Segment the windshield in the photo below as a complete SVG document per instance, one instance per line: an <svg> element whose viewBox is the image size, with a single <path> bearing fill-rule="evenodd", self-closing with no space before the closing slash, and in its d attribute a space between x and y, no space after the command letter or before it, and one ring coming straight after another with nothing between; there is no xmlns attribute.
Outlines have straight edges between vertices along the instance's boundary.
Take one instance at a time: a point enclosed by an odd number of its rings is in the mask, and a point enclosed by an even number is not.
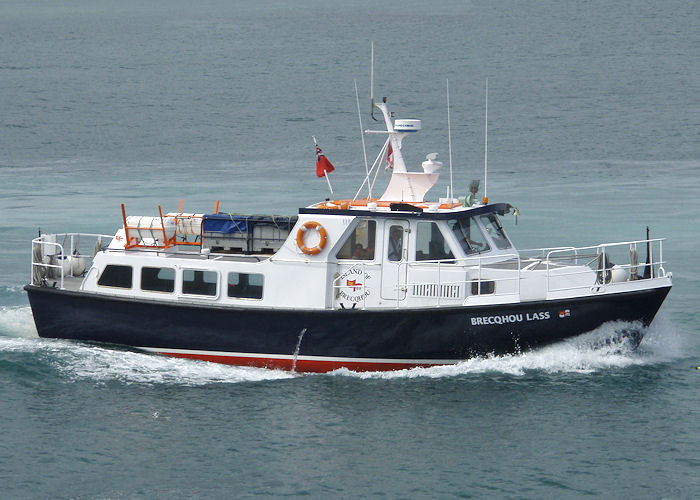
<svg viewBox="0 0 700 500"><path fill-rule="evenodd" d="M484 252L490 250L490 248L481 230L478 226L474 218L469 216L464 216L457 219L448 220L448 225L452 231L466 255Z"/></svg>
<svg viewBox="0 0 700 500"><path fill-rule="evenodd" d="M512 248L512 246L508 239L498 218L495 214L488 214L486 215L481 215L480 220L491 239L499 249L503 250Z"/></svg>

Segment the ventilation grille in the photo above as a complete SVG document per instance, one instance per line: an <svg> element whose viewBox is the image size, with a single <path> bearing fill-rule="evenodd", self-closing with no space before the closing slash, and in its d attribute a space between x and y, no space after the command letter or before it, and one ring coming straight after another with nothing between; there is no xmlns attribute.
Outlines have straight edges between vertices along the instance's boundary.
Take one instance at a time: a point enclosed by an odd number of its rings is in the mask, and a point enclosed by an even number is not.
<svg viewBox="0 0 700 500"><path fill-rule="evenodd" d="M449 285L427 284L418 284L413 286L413 296L418 297L429 297L452 298L460 298L460 285L456 284Z"/></svg>

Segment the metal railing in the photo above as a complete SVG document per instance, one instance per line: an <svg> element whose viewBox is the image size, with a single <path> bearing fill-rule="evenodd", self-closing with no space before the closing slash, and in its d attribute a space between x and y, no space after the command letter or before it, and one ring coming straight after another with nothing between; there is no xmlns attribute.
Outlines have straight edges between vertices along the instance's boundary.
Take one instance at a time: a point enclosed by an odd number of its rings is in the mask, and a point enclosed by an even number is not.
<svg viewBox="0 0 700 500"><path fill-rule="evenodd" d="M480 255L455 259L410 261L403 263L407 268L407 277L411 277L424 268L428 270L434 270L437 264L437 281L433 282L417 281L406 281L405 287L407 291L412 288L428 285L437 290L435 307L440 307L442 299L456 297L444 297L442 292L445 286L456 286L464 290L464 303L471 297L486 295L493 296L506 296L520 294L520 271L521 263L519 253L485 256ZM465 279L449 280L443 279L443 273L455 275L459 271L468 273ZM515 282L514 291L497 292L501 287L495 285L506 282ZM485 268L502 272L506 275L502 277L489 276L484 278L483 272ZM466 287L476 285L476 294L467 292ZM489 281L493 288L492 292L487 292L484 288ZM400 302L398 293L397 295L397 308ZM461 294L455 298L462 298Z"/></svg>
<svg viewBox="0 0 700 500"><path fill-rule="evenodd" d="M30 284L48 286L52 280L52 285L64 289L64 281L66 277L82 277L90 270L93 257L97 252L105 250L114 236L110 235L87 233L63 233L59 234L44 234L32 240L32 258L30 274ZM70 249L67 253L66 248Z"/></svg>
<svg viewBox="0 0 700 500"><path fill-rule="evenodd" d="M488 256L477 256L455 259L398 262L396 268L396 279L394 289L396 293L396 308L402 306L403 296L410 290L423 289L434 293L424 294L420 297L428 300L435 298L435 306L440 306L444 300L449 299L454 303L454 299L464 300L475 295L466 293L466 287L476 284L478 295L485 294L484 283L494 282L494 290L488 296L503 296L519 294L520 275L519 277L520 260L517 253ZM359 291L358 300L352 303L361 304L361 310L366 308L367 291L380 289L382 285L366 286L367 268L375 267L380 268L380 264L369 264L360 262L352 265L333 280L334 299L337 299L342 290ZM490 264L494 265L511 263L511 267L495 268L507 273L504 277L483 276L483 269ZM422 270L433 273L437 271L437 281L408 281ZM516 283L512 291L499 293L495 291L499 289L495 283L508 281ZM453 275L460 271L469 274L465 279L450 279L447 275ZM352 276L362 276L361 283L345 279ZM455 293L456 288L461 292Z"/></svg>
<svg viewBox="0 0 700 500"><path fill-rule="evenodd" d="M397 308L408 306L405 297L413 289L413 299L434 300L433 304L436 308L446 302L466 304L480 297L494 299L511 297L520 300L523 278L540 276L543 280L541 292L542 299L550 293L573 290L585 290L589 293L605 292L605 285L667 277L663 257L663 238L652 239L609 243L583 247L561 247L526 250L521 253L503 254L488 256L474 256L456 259L410 261L397 263L394 289L396 293L394 300ZM334 278L333 287L336 299L340 290L350 288L359 289L361 298L356 303L361 304L362 309L366 308L367 290L380 290L381 284L366 286L367 267L379 267L379 264L356 263ZM352 280L341 283L342 279L351 275L363 276L360 284ZM646 250L648 245L649 261L640 262L639 254L642 249ZM412 308L417 305L415 301L411 301ZM513 286L502 286L511 282Z"/></svg>
<svg viewBox="0 0 700 500"><path fill-rule="evenodd" d="M663 256L663 242L666 238L647 239L613 243L607 243L585 247L553 249L547 252L545 262L547 273L547 291L562 291L591 288L591 291L603 291L606 284L666 277ZM553 277L569 277L579 275L590 275L590 270L595 271L596 280L592 283L587 283L571 286L553 286L551 282ZM638 246L644 246L648 254L648 262L640 263ZM640 276L638 272L640 268L644 270ZM553 275L555 269L563 269ZM581 269L580 266L585 266L589 269ZM571 270L565 270L569 267L575 268ZM655 255L660 256L655 261ZM613 257L618 261L613 263ZM619 276L614 276L617 270Z"/></svg>

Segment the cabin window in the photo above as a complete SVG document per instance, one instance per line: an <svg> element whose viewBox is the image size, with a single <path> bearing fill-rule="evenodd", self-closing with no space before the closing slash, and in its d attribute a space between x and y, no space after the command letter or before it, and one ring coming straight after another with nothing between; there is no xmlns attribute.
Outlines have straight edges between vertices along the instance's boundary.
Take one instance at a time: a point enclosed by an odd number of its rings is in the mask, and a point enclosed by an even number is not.
<svg viewBox="0 0 700 500"><path fill-rule="evenodd" d="M228 274L228 296L236 298L262 299L263 295L263 290L264 276L261 274L253 274L232 272Z"/></svg>
<svg viewBox="0 0 700 500"><path fill-rule="evenodd" d="M481 230L473 217L466 216L456 219L452 219L448 221L448 225L452 231L460 245L466 255L470 255L491 250Z"/></svg>
<svg viewBox="0 0 700 500"><path fill-rule="evenodd" d="M171 268L143 267L141 273L141 290L164 292L174 292L175 276L175 270Z"/></svg>
<svg viewBox="0 0 700 500"><path fill-rule="evenodd" d="M494 214L489 214L480 216L481 223L485 228L490 237L498 249L504 250L512 247L505 233L498 217Z"/></svg>
<svg viewBox="0 0 700 500"><path fill-rule="evenodd" d="M349 236L335 257L340 260L374 260L375 255L376 223L374 220L360 220L355 229Z"/></svg>
<svg viewBox="0 0 700 500"><path fill-rule="evenodd" d="M107 265L103 271L98 281L98 285L105 286L129 289L132 289L132 276L133 274L131 266L117 265Z"/></svg>
<svg viewBox="0 0 700 500"><path fill-rule="evenodd" d="M182 292L188 294L210 296L217 296L217 283L218 273L214 271L192 270L184 270L182 276Z"/></svg>
<svg viewBox="0 0 700 500"><path fill-rule="evenodd" d="M454 259L454 256L438 225L432 222L419 222L417 225L416 238L416 261Z"/></svg>

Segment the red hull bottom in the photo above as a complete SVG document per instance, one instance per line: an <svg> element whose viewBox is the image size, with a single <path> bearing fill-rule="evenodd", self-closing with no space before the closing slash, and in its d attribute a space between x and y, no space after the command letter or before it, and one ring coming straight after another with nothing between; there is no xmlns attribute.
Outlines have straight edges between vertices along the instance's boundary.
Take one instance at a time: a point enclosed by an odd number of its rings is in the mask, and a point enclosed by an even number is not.
<svg viewBox="0 0 700 500"><path fill-rule="evenodd" d="M333 359L300 359L295 360L291 357L267 357L260 355L250 356L246 355L205 353L201 352L163 351L155 349L146 349L160 354L178 358L193 359L229 365L274 369L307 373L325 373L344 368L357 372L402 370L419 367L428 367L455 363L458 361L420 362L381 360L370 360L366 361Z"/></svg>

